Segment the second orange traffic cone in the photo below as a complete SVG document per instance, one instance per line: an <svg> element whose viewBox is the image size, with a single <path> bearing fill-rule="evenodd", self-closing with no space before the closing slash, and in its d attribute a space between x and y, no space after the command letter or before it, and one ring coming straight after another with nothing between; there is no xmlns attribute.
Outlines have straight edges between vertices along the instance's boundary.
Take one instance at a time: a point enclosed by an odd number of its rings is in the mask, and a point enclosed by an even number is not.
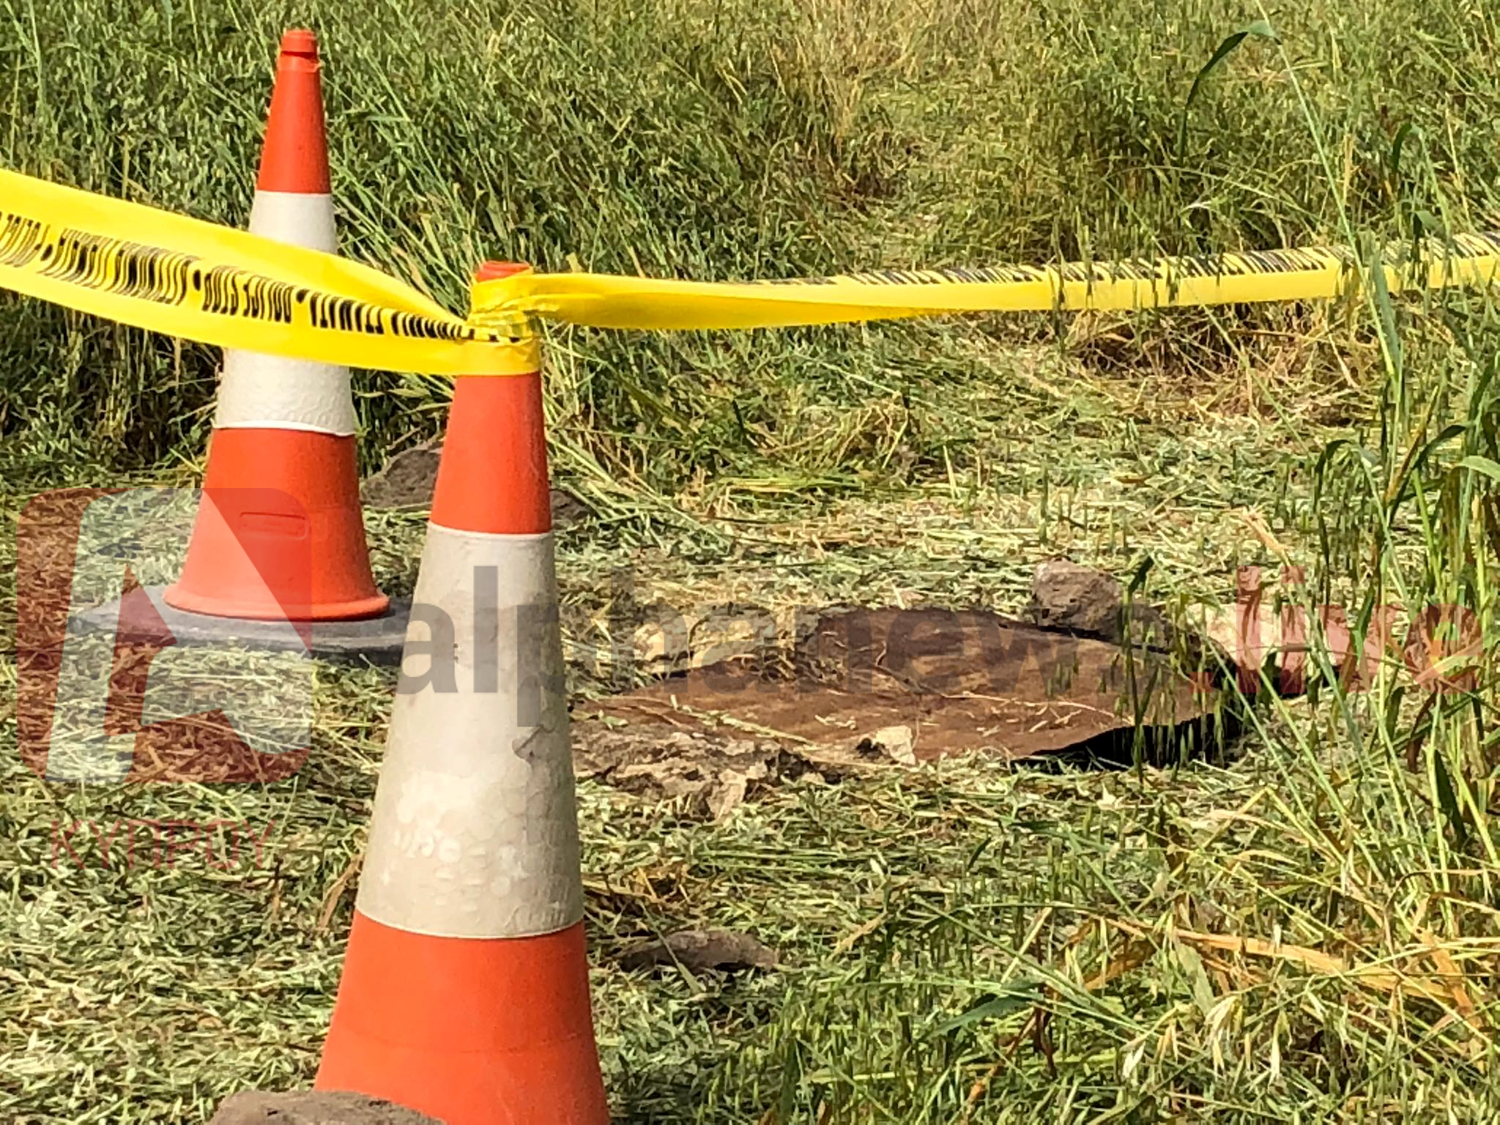
<svg viewBox="0 0 1500 1125"><path fill-rule="evenodd" d="M365 618L383 613L389 602L373 583L360 509L353 407L347 368L244 352L227 352L198 515L180 579L163 593L167 605L186 612L226 617L314 621ZM317 43L312 31L290 30L283 37L250 227L251 232L291 244L332 252L338 249L330 188Z"/></svg>
<svg viewBox="0 0 1500 1125"><path fill-rule="evenodd" d="M343 974L316 1086L379 1096L456 1125L603 1125L609 1120L590 1012L576 813L556 595L540 374L517 377L459 378L454 393ZM481 276L496 276L507 267L491 266Z"/></svg>

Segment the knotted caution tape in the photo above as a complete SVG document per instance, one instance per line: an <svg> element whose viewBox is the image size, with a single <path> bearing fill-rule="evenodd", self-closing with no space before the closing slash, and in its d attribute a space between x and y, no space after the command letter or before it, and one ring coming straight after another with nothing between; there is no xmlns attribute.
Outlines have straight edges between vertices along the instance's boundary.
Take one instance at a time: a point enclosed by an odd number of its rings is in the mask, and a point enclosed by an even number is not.
<svg viewBox="0 0 1500 1125"><path fill-rule="evenodd" d="M357 262L167 212L0 170L0 287L144 329L215 345L361 367L446 375L507 375L536 370L536 343L527 326L533 317L614 329L736 329L783 327L980 312L1122 310L1337 298L1360 286L1365 272L1348 248L1314 248L1043 266L1012 266L862 273L812 279L719 283L651 279L586 273L539 274L529 270L473 284L469 317L460 320L405 283ZM1380 268L1391 292L1492 284L1500 270L1500 231L1389 249Z"/></svg>

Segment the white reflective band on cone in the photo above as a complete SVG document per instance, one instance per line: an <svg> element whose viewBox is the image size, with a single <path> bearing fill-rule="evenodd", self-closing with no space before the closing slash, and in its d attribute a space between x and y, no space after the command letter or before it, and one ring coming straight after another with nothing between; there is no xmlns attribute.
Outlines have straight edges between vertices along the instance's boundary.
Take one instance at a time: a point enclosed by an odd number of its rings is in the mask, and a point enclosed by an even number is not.
<svg viewBox="0 0 1500 1125"><path fill-rule="evenodd" d="M338 245L333 204L330 195L257 190L250 215L249 232L263 237L296 246L337 254Z"/></svg>
<svg viewBox="0 0 1500 1125"><path fill-rule="evenodd" d="M215 428L266 428L312 431L338 436L353 436L356 426L347 367L229 350L225 357L214 422ZM301 247L337 253L337 239L332 201L329 195L257 191L249 223L251 233Z"/></svg>
<svg viewBox="0 0 1500 1125"><path fill-rule="evenodd" d="M511 938L552 933L577 923L583 916L576 814L551 535L501 535L467 532L429 525L395 706L379 781L357 903L360 912L382 924L410 932L452 937ZM452 652L451 678L443 666Z"/></svg>
<svg viewBox="0 0 1500 1125"><path fill-rule="evenodd" d="M351 436L356 430L349 375L347 367L238 351L226 351L214 422L215 428L251 428L313 431L338 436Z"/></svg>

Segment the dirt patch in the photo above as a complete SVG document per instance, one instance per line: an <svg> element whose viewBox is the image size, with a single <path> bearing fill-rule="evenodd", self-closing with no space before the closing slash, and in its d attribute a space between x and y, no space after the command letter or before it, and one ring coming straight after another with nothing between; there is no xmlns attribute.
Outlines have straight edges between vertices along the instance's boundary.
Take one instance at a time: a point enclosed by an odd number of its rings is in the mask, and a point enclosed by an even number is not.
<svg viewBox="0 0 1500 1125"><path fill-rule="evenodd" d="M688 732L727 728L786 749L801 747L836 751L852 764L874 756L897 761L907 752L919 761L966 752L985 752L1010 760L1079 749L1110 759L1135 746L1137 726L1145 752L1156 758L1186 745L1191 749L1207 745L1216 698L1175 671L1166 654L1142 648L1125 649L1100 641L1011 621L985 610L887 609L847 611L825 617L800 638L794 651L748 652L604 701L582 712L638 730L643 725ZM889 732L904 727L910 731L910 745ZM580 730L585 757L592 736ZM885 750L892 742L900 744L900 754Z"/></svg>
<svg viewBox="0 0 1500 1125"><path fill-rule="evenodd" d="M361 488L361 501L366 508L393 510L425 510L430 507L441 455L441 442L428 442L397 453L390 457L383 468L365 480ZM553 488L550 492L553 528L563 528L571 525L591 514L586 505L576 497L561 489Z"/></svg>
<svg viewBox="0 0 1500 1125"><path fill-rule="evenodd" d="M597 779L623 791L645 796L679 801L687 811L720 819L755 792L786 777L797 777L813 768L807 760L770 739L755 740L704 730L674 730L654 728L644 737L636 723L617 728L601 723L579 724L572 750L576 777Z"/></svg>
<svg viewBox="0 0 1500 1125"><path fill-rule="evenodd" d="M231 1096L222 1103L208 1125L360 1125L442 1125L435 1119L383 1100L353 1093L335 1092L306 1092L272 1093L250 1091Z"/></svg>
<svg viewBox="0 0 1500 1125"><path fill-rule="evenodd" d="M680 966L692 972L711 970L731 971L752 969L766 971L776 969L779 959L775 950L747 934L725 930L684 930L668 934L662 939L644 942L624 951L619 960L620 966L628 971L671 966Z"/></svg>

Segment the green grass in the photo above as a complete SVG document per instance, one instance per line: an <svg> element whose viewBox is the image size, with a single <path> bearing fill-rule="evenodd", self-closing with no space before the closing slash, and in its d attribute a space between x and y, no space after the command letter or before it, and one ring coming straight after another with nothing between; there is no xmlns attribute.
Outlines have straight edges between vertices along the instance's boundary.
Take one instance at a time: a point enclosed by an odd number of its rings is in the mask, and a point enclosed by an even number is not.
<svg viewBox="0 0 1500 1125"><path fill-rule="evenodd" d="M1500 562L1499 320L1484 294L1389 302L1377 293L1358 303L1062 320L1040 317L747 334L556 334L548 351L553 463L598 515L562 536L559 571L576 641L589 642L616 567L635 567L639 601L928 602L1019 610L1032 566L1058 552L1127 576L1150 558L1146 595L1177 606L1231 600L1236 566L1305 564L1316 600L1344 604L1359 634L1377 603L1459 603L1479 615L1487 642L1476 687L1428 706L1392 653L1370 692L1349 693L1326 667L1308 700L1260 703L1232 766L1050 776L965 761L905 776L786 786L717 825L589 783L581 793L598 1033L617 1118L634 1122L1488 1122L1498 1117L1495 575ZM324 37L335 180L349 252L416 281L460 309L465 271L485 256L675 276L727 277L1333 241L1368 245L1424 227L1478 228L1495 206L1498 14L1457 0L1319 1L1260 12L1213 0L1146 1L1116 13L1070 0L1007 4L824 0L385 5L0 2L0 158L9 166L238 224L245 217L274 40L285 23L311 21ZM68 789L39 782L17 760L11 701L0 702L0 981L0 1117L21 1122L196 1121L233 1089L306 1085L315 1069L353 897L344 874L361 847L393 683L385 672L321 672L313 753L300 775L269 787ZM190 480L206 439L215 356L0 295L0 510L11 527L29 491L66 484ZM52 865L54 820L233 819L272 829L264 866L222 874ZM783 972L747 977L625 974L613 958L629 941L692 923L746 928L785 952ZM446 398L440 382L357 375L366 461L438 431ZM410 588L421 520L372 516L376 563L386 588ZM1281 42L1249 37L1184 105L1195 76L1226 36L1265 14ZM6 637L15 621L9 534L0 537ZM1301 951L1410 978L1341 976ZM1250 953L1219 949L1201 935L1270 942ZM605 690L579 662L575 690Z"/></svg>
<svg viewBox="0 0 1500 1125"><path fill-rule="evenodd" d="M1495 203L1491 65L1500 31L1489 8L1458 3L1366 5L1320 0L1273 13L1285 47L1252 38L1211 75L1185 112L1191 81L1223 37L1257 13L1220 0L1156 0L1104 21L1079 0L921 5L908 0L657 0L430 6L419 16L403 4L73 3L10 0L0 12L1 161L23 170L232 223L245 221L275 39L289 22L312 22L324 37L333 168L347 251L418 282L461 310L468 269L487 256L530 260L541 266L718 278L812 274L859 266L933 265L1301 243L1345 236L1344 216L1360 230L1401 232L1418 209L1468 229ZM790 392L843 412L897 397L924 377L968 374L934 351L931 330L898 327L758 335L566 335L579 364L556 365L559 437L579 459L657 490L674 491L699 473L750 472L817 477L818 446L788 450L775 441ZM27 433L28 459L101 457L123 468L201 456L213 386L214 355L10 300L1 357L15 392L0 410L0 434ZM437 430L443 387L371 374L359 380L369 454ZM1157 344L1187 332L1221 369L1238 343L1202 317L1173 317L1148 333ZM985 320L966 330L1000 341L1053 329L1043 321ZM1235 327L1277 330L1285 321L1274 311L1237 317ZM941 464L946 443L934 433L916 451L923 464ZM893 393L878 395L856 376L875 367ZM879 480L879 466L856 456L844 468Z"/></svg>

